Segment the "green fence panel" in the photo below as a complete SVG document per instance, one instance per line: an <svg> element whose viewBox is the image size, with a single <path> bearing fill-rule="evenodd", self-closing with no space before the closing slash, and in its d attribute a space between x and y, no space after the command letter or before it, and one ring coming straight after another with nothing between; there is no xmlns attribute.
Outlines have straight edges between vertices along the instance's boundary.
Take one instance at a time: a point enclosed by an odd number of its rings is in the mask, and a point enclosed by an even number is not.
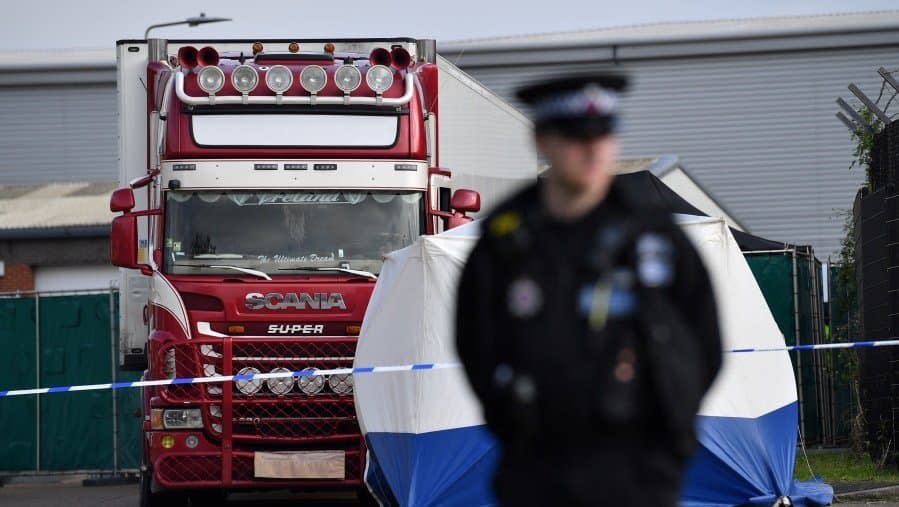
<svg viewBox="0 0 899 507"><path fill-rule="evenodd" d="M783 334L787 345L796 345L793 313L792 261L790 257L784 254L752 254L745 257L779 328Z"/></svg>
<svg viewBox="0 0 899 507"><path fill-rule="evenodd" d="M823 436L823 418L822 407L819 399L819 381L821 369L819 365L822 359L822 352L812 352L792 353L793 361L802 360L802 384L805 426L803 435L807 442L820 442ZM801 344L813 344L816 327L812 296L815 287L813 277L818 277L818 272L812 270L807 257L798 255L797 262L798 308L799 340Z"/></svg>
<svg viewBox="0 0 899 507"><path fill-rule="evenodd" d="M30 298L0 298L0 348L3 352L0 356L0 389L17 389L33 387L36 381L35 368L35 338L34 299ZM0 471L8 472L35 471L37 463L36 456L37 449L36 398L31 397L0 398Z"/></svg>
<svg viewBox="0 0 899 507"><path fill-rule="evenodd" d="M141 431L142 421L140 388L116 390L115 394L117 398L118 416L117 418L119 469L135 469L139 467L141 454ZM140 380L140 374L132 371L119 371L118 381Z"/></svg>
<svg viewBox="0 0 899 507"><path fill-rule="evenodd" d="M833 397L835 425L835 437L838 443L850 443L853 419L858 415L857 400L853 393L853 380L857 372L857 350L840 350L833 354L831 377L833 382ZM829 278L830 286L830 342L847 342L859 340L857 307L840 277L840 267L831 265Z"/></svg>
<svg viewBox="0 0 899 507"><path fill-rule="evenodd" d="M112 365L109 294L88 295L43 297L39 299L41 354L40 374L42 386L59 386L110 382ZM60 393L42 396L40 401L41 469L49 471L82 470L110 470L113 466L112 391L97 391Z"/></svg>
<svg viewBox="0 0 899 507"><path fill-rule="evenodd" d="M141 431L142 424L141 401L141 390L136 388L115 390L118 414L117 418L118 446L118 465L120 469L135 469L139 467L141 454ZM117 319L116 324L111 331L115 336L117 345L116 356L116 362L119 357L119 334L118 318L120 314L118 306L119 301L117 293L113 293L114 314ZM118 369L116 381L133 381L140 380L141 372L129 371Z"/></svg>
<svg viewBox="0 0 899 507"><path fill-rule="evenodd" d="M791 252L783 253L765 253L744 255L748 263L787 345L806 344L812 343L813 335L813 325L811 300L812 282L808 263L806 257L799 257L797 263L799 302L799 337L796 336L793 277L793 258ZM800 360L802 364L801 373L802 409L805 422L803 433L807 441L814 442L821 438L816 376L812 354L806 353ZM797 367L797 353L791 354L794 371L800 371ZM797 377L797 385L801 381Z"/></svg>

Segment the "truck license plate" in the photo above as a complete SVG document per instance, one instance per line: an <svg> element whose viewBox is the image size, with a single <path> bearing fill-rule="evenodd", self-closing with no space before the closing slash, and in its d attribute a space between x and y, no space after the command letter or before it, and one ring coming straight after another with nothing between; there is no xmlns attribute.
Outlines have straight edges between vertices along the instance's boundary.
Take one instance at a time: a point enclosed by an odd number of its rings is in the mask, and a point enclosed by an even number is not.
<svg viewBox="0 0 899 507"><path fill-rule="evenodd" d="M298 479L345 479L345 451L300 451L298 452L254 452L254 475L258 478Z"/></svg>

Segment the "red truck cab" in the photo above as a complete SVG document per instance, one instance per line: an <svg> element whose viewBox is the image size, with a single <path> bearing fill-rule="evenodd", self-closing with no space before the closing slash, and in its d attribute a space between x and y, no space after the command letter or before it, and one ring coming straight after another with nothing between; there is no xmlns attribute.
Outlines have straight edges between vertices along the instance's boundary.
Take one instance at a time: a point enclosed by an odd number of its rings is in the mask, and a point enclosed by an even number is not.
<svg viewBox="0 0 899 507"><path fill-rule="evenodd" d="M126 186L113 193L111 210L123 213L114 219L111 237L112 263L146 278L147 296L139 315L148 336L145 347L126 346L126 364L146 361L145 380L162 380L351 367L362 319L385 253L410 245L416 237L470 220L465 214L481 207L477 193L459 189L451 200L448 171L439 168L436 128L438 83L433 42L410 39L273 41L216 41L201 45L155 40L119 42L120 122ZM365 447L355 414L352 375L254 379L220 383L180 382L143 390L142 505L155 505L234 490L261 489L364 489ZM132 139L145 132L144 146L140 149Z"/></svg>

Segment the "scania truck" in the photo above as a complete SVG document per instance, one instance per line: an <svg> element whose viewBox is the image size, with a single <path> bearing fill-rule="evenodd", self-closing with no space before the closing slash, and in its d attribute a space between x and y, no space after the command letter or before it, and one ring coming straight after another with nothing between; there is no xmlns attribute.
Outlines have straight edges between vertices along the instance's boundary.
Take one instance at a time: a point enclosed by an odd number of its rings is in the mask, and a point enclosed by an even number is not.
<svg viewBox="0 0 899 507"><path fill-rule="evenodd" d="M352 366L359 328L385 253L407 246L420 234L433 234L464 222L514 188L536 177L538 162L529 142L530 124L520 113L438 55L434 40L386 39L208 40L124 40L117 43L120 186L111 197L112 223L110 252L112 263L120 267L121 359L123 366L144 371L146 380L324 369ZM355 413L352 375L338 375L163 386L142 391L141 505L171 505L241 490L346 490L364 493L365 448Z"/></svg>

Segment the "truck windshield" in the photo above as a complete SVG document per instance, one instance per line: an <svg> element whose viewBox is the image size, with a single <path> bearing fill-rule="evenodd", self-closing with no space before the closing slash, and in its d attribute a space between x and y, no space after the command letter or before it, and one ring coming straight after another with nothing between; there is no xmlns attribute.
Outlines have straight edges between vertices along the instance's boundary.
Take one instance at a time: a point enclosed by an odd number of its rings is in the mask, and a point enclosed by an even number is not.
<svg viewBox="0 0 899 507"><path fill-rule="evenodd" d="M408 191L382 191L360 192L334 190L313 192L305 191L168 191L166 199L164 256L164 271L174 274L235 274L234 267L254 269L272 275L286 275L295 270L335 267L379 273L383 254L407 246L422 232L424 220L422 192Z"/></svg>

